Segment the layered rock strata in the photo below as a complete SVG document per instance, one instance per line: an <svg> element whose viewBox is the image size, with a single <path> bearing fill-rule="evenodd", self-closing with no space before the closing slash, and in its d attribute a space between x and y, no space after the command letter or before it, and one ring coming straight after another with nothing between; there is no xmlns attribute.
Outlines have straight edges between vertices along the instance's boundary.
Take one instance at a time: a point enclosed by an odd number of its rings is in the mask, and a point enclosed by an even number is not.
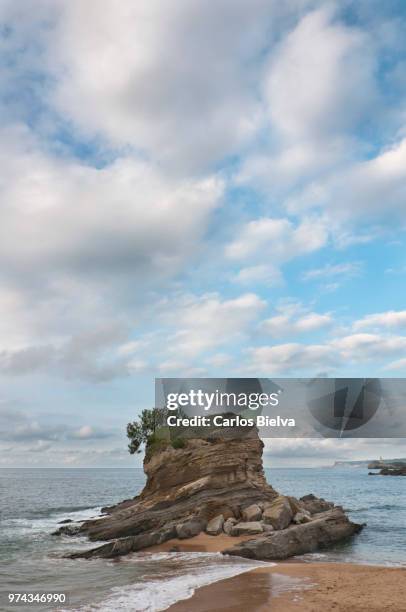
<svg viewBox="0 0 406 612"><path fill-rule="evenodd" d="M357 532L362 527L350 522L341 508L310 495L300 499L279 495L266 481L263 470L262 457L263 444L254 428L247 432L235 429L224 432L213 432L210 437L189 439L182 448L173 448L170 444L153 452L148 448L143 466L148 479L142 493L133 499L105 509L106 516L85 522L81 525L64 525L55 533L86 534L90 540L106 540L105 544L83 552L74 553L71 557L115 557L138 551L174 538L181 539L191 538L203 531L214 537L222 533L232 536L252 535L253 539L241 543L223 552L229 554L261 559L280 559L310 551L336 542Z"/></svg>

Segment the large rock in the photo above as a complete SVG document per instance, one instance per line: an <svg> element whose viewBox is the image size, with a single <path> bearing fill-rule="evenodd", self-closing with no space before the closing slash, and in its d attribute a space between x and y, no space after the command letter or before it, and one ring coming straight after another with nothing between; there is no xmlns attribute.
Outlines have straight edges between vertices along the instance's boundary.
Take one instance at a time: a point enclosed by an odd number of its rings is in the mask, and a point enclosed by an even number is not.
<svg viewBox="0 0 406 612"><path fill-rule="evenodd" d="M215 517L209 521L206 528L206 532L210 535L216 536L220 534L223 530L224 521L224 517L222 514Z"/></svg>
<svg viewBox="0 0 406 612"><path fill-rule="evenodd" d="M330 510L334 507L334 504L325 500L322 498L317 498L314 494L309 494L300 498L303 508L312 514L314 514Z"/></svg>
<svg viewBox="0 0 406 612"><path fill-rule="evenodd" d="M142 550L151 546L160 544L168 540L178 536L177 527L173 527L159 531L155 531L127 538L117 539L96 548L72 554L68 556L73 559L78 558L113 558L123 556L132 552L136 552Z"/></svg>
<svg viewBox="0 0 406 612"><path fill-rule="evenodd" d="M351 522L338 507L320 515L309 523L292 526L287 529L264 535L254 539L242 542L231 548L224 550L223 554L238 556L261 560L279 560L286 559L292 556L304 554L333 544L351 536L361 530L363 526Z"/></svg>
<svg viewBox="0 0 406 612"><path fill-rule="evenodd" d="M242 516L242 510L250 506L270 502L278 495L267 482L263 473L262 458L263 444L255 429L221 428L204 438L189 438L183 448L175 449L169 444L155 450L147 449L144 465L147 482L141 494L135 498L105 509L108 514L98 519L84 522L79 530L91 540L121 540L114 550L127 550L127 546L138 551L141 540L135 540L139 535L160 532L166 528L175 526L183 538L191 537L204 528L215 517L222 514L224 519ZM106 554L107 549L103 548L102 555Z"/></svg>
<svg viewBox="0 0 406 612"><path fill-rule="evenodd" d="M178 539L184 539L196 536L202 531L204 530L206 525L205 522L198 520L190 520L183 523L176 525L176 531Z"/></svg>
<svg viewBox="0 0 406 612"><path fill-rule="evenodd" d="M274 530L280 530L286 528L290 523L293 517L293 514L291 506L287 497L283 496L278 496L273 502L265 507L262 517L264 522L273 526Z"/></svg>
<svg viewBox="0 0 406 612"><path fill-rule="evenodd" d="M242 517L245 522L249 522L262 520L261 519L262 515L262 511L260 507L256 504L253 504L242 510Z"/></svg>
<svg viewBox="0 0 406 612"><path fill-rule="evenodd" d="M262 524L258 521L254 521L252 522L242 522L238 523L232 527L231 532L231 536L250 535L254 535L263 532Z"/></svg>

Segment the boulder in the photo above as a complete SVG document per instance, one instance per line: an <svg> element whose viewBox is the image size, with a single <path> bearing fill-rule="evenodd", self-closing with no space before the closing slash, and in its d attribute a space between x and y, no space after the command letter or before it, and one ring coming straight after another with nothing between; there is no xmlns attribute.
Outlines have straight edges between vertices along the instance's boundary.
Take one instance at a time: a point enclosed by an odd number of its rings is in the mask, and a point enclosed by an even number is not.
<svg viewBox="0 0 406 612"><path fill-rule="evenodd" d="M317 498L314 494L309 494L299 499L303 503L303 508L312 514L316 514L322 512L330 510L334 507L334 504L325 500L322 498Z"/></svg>
<svg viewBox="0 0 406 612"><path fill-rule="evenodd" d="M228 534L226 535L231 535L232 528L233 528L236 523L237 525L237 520L234 518L228 518L224 523L223 527L224 533Z"/></svg>
<svg viewBox="0 0 406 612"><path fill-rule="evenodd" d="M209 521L206 528L206 532L210 535L216 536L220 534L223 530L224 521L224 517L222 514L215 517Z"/></svg>
<svg viewBox="0 0 406 612"><path fill-rule="evenodd" d="M274 531L274 527L270 524L262 523L263 531L267 533L273 532Z"/></svg>
<svg viewBox="0 0 406 612"><path fill-rule="evenodd" d="M176 525L176 534L179 539L184 539L196 536L205 529L205 525L203 521L193 519Z"/></svg>
<svg viewBox="0 0 406 612"><path fill-rule="evenodd" d="M272 525L276 531L286 528L290 523L293 517L291 506L287 497L283 496L279 496L263 510L263 518L264 523Z"/></svg>
<svg viewBox="0 0 406 612"><path fill-rule="evenodd" d="M311 516L309 512L305 510L304 510L300 512L297 512L293 518L293 522L296 524L300 524L309 522L312 520Z"/></svg>
<svg viewBox="0 0 406 612"><path fill-rule="evenodd" d="M249 506L242 510L242 517L245 522L259 521L260 520L262 515L262 511L258 504L253 504Z"/></svg>
<svg viewBox="0 0 406 612"><path fill-rule="evenodd" d="M251 522L242 522L238 523L232 527L231 532L231 536L248 535L253 535L258 534L263 532L263 528L261 522L257 521Z"/></svg>
<svg viewBox="0 0 406 612"><path fill-rule="evenodd" d="M286 529L263 535L257 538L241 542L233 547L222 551L224 554L260 560L280 560L314 551L333 544L351 536L362 529L362 525L352 523L340 509L333 509L308 523L291 526Z"/></svg>

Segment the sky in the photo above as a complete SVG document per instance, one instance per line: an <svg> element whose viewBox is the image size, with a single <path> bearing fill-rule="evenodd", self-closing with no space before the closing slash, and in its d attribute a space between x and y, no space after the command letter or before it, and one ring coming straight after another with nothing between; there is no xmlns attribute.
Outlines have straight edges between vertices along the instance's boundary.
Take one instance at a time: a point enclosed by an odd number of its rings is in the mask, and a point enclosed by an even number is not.
<svg viewBox="0 0 406 612"><path fill-rule="evenodd" d="M214 3L198 0L0 0L0 466L140 466L140 457L130 457L126 448L125 425L154 402L154 377L195 376L404 376L406 359L406 9L404 1L218 0ZM313 441L279 442L265 448L267 464L324 465L340 459L406 456L403 440Z"/></svg>

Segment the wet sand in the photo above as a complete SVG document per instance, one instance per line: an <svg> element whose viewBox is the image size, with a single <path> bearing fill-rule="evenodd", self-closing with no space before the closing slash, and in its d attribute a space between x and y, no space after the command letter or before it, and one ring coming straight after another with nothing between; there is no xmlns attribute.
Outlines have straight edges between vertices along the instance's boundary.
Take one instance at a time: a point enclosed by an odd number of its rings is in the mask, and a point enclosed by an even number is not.
<svg viewBox="0 0 406 612"><path fill-rule="evenodd" d="M150 552L167 552L174 548L175 548L180 552L220 552L241 542L246 540L253 539L252 535L234 537L223 534L216 536L210 536L203 532L200 533L200 534L192 538L184 539L172 539L167 541L162 544L150 547L145 551Z"/></svg>
<svg viewBox="0 0 406 612"><path fill-rule="evenodd" d="M310 563L286 561L262 567L198 589L192 598L180 602L168 608L168 612L269 612L406 612L406 568L393 568L348 564L326 563ZM212 536L202 533L195 537L183 540L173 539L161 545L149 548L148 552L168 551L174 548L182 552L218 552L252 536L231 537L224 534L219 536Z"/></svg>
<svg viewBox="0 0 406 612"><path fill-rule="evenodd" d="M279 563L275 566L257 569L198 589L192 598L180 602L168 608L168 612L269 612L406 612L406 569L330 563Z"/></svg>

